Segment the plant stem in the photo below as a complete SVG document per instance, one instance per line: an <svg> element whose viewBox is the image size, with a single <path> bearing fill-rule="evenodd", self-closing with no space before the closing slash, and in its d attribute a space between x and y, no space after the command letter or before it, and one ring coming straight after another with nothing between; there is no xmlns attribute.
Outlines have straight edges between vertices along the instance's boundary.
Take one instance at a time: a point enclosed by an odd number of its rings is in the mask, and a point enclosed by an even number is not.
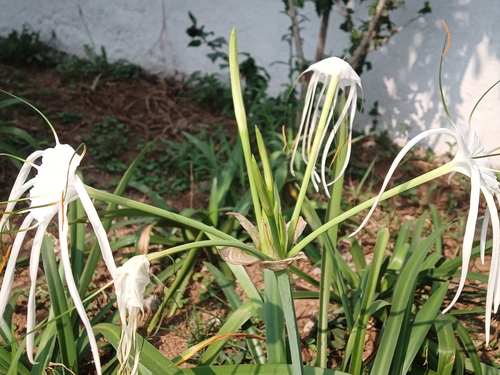
<svg viewBox="0 0 500 375"><path fill-rule="evenodd" d="M280 290L278 285L277 274L271 270L265 269L264 274L265 314L266 336L266 340L269 364L287 364L286 351L285 331L283 315L284 316L282 301L280 294Z"/></svg>
<svg viewBox="0 0 500 375"><path fill-rule="evenodd" d="M187 226L194 229L197 229L221 239L240 242L228 234L221 231L215 228L199 222L190 218L143 203L130 199L119 196L103 191L85 185L86 190L90 197L96 199L136 209L164 218L172 220L179 224Z"/></svg>
<svg viewBox="0 0 500 375"><path fill-rule="evenodd" d="M302 250L306 246L317 238L318 236L351 217L364 210L371 207L376 201L378 197L374 197L347 211L321 226L302 240L288 252L287 256L293 256ZM388 199L403 192L451 172L450 163L444 165L426 173L423 175L413 179L383 193L380 200L381 201Z"/></svg>
<svg viewBox="0 0 500 375"><path fill-rule="evenodd" d="M338 235L338 224L327 230L326 236L329 238L324 242L328 245L323 249L323 253L321 265L320 294L320 301L318 323L317 350L316 366L323 368L327 368L328 354L328 313L330 298L330 291L333 277L339 286L342 283L340 270L336 266L334 278L334 260ZM328 203L326 218L327 222L337 217L340 213L344 175L343 175L332 185L331 198ZM334 167L334 176L338 176L342 171L347 154L347 147L343 147L337 154ZM337 137L338 141L337 143L338 147L344 144L343 140L348 138L348 122L344 120L338 131ZM341 106L345 105L345 97L343 94L340 104ZM344 291L340 291L341 296L345 294ZM349 306L344 306L345 310L349 309Z"/></svg>
<svg viewBox="0 0 500 375"><path fill-rule="evenodd" d="M240 73L238 59L238 55L236 33L234 27L231 32L229 46L229 58L230 78L235 115L238 126L239 135L241 140L250 187L251 195L257 223L260 233L264 233L261 230L262 224L260 203L256 186L252 170L252 157L247 122L245 109L242 94L240 80Z"/></svg>

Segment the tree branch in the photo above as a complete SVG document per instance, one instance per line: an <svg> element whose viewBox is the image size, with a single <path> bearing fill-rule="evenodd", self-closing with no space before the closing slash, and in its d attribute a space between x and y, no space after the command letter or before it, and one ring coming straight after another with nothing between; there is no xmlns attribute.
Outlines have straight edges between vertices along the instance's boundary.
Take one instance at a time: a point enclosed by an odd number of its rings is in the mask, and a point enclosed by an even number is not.
<svg viewBox="0 0 500 375"><path fill-rule="evenodd" d="M376 35L374 32L377 25L382 12L384 9L387 0L379 0L376 9L375 13L370 21L368 29L363 34L362 40L358 46L353 53L352 57L347 61L355 70L357 66L363 55L365 55L371 42Z"/></svg>
<svg viewBox="0 0 500 375"><path fill-rule="evenodd" d="M331 10L331 8L329 9L324 11L322 17L321 25L316 54L315 61L318 61L324 58L324 51L327 34L328 27Z"/></svg>

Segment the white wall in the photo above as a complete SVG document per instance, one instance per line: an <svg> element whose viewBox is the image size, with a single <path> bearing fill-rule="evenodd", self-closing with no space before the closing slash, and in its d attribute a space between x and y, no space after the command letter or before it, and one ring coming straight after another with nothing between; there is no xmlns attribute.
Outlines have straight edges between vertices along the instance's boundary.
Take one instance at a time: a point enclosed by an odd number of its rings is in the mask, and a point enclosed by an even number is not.
<svg viewBox="0 0 500 375"><path fill-rule="evenodd" d="M290 25L289 17L283 13L283 2L279 0L147 0L97 0L79 1L47 0L43 2L31 0L0 0L0 35L6 36L12 29L19 29L27 22L36 30L41 30L43 39L49 40L53 29L57 36L56 47L66 52L83 56L83 44L90 43L76 5L81 5L86 23L97 46L105 45L109 60L125 59L153 72L184 75L199 70L209 73L220 72L219 68L206 57L207 49L186 47L190 40L185 31L191 24L186 12L191 10L206 30L227 38L232 27L237 27L240 52L250 52L259 65L264 65L272 77L272 92L277 93L283 83L288 82L286 66L272 63L289 59L289 45L281 40ZM382 114L377 130L388 129L395 140L402 142L424 129L449 125L440 100L438 88L438 75L439 61L445 35L440 19L446 19L452 34L452 46L445 58L443 78L448 107L455 121L466 122L472 107L484 91L500 77L500 6L496 0L433 0L431 13L413 23L391 38L388 43L368 56L374 68L361 76L366 100L365 107L368 111L377 99ZM500 146L500 121L497 116L500 100L500 87L496 87L483 101L476 111L472 124L488 149ZM302 13L310 20L301 24L306 57L313 60L319 31L319 21L310 2ZM330 24L326 53L341 56L347 43L346 34L337 28L342 19L336 10ZM423 1L406 0L406 9L391 13L391 17L398 26L413 17L423 5ZM447 139L431 139L425 146L431 146L438 152L448 152ZM358 119L358 128L368 128L371 120L370 116L364 115ZM400 130L403 123L410 127L409 134ZM365 1L358 7L367 7L369 2Z"/></svg>

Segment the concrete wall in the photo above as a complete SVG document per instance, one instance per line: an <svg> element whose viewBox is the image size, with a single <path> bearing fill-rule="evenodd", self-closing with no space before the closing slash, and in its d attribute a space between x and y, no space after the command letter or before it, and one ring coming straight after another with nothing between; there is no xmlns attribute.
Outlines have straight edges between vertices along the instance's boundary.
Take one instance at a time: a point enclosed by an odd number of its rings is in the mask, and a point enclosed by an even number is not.
<svg viewBox="0 0 500 375"><path fill-rule="evenodd" d="M56 47L71 54L83 56L83 45L90 42L83 23L84 19L97 46L105 45L110 60L125 59L154 72L185 75L198 70L209 73L220 72L219 67L206 57L207 49L186 47L190 40L184 31L191 25L187 12L191 10L206 30L227 38L232 27L237 27L240 52L249 52L272 76L271 92L279 93L282 84L289 82L287 66L272 62L287 61L290 55L289 45L281 40L290 25L289 17L283 13L283 2L279 0L146 0L96 0L80 1L46 0L0 0L0 35L6 36L12 29L19 29L27 22L36 30L41 30L43 39L50 40L52 30L57 35ZM440 55L445 35L440 19L446 19L452 34L452 46L445 59L443 80L448 107L455 121L466 122L470 111L481 94L500 77L500 6L496 0L432 0L432 13L412 23L391 38L389 42L368 56L374 68L361 76L366 99L365 108L369 110L377 100L380 112L378 130L388 129L394 140L402 142L424 129L449 125L440 100L437 80ZM483 101L476 111L472 124L488 149L500 146L500 120L497 115L500 101L500 87L496 87ZM313 60L320 23L311 3L300 13L309 19L301 24L306 57ZM347 43L346 34L337 28L343 18L335 10L330 26L325 53L341 56ZM423 1L407 0L405 9L391 13L391 17L398 27L414 16L423 5ZM421 145L433 147L437 152L449 151L448 139L432 139ZM372 118L363 114L358 121L358 128L369 128ZM364 15L369 2L355 4ZM78 11L78 3L83 11L83 20Z"/></svg>

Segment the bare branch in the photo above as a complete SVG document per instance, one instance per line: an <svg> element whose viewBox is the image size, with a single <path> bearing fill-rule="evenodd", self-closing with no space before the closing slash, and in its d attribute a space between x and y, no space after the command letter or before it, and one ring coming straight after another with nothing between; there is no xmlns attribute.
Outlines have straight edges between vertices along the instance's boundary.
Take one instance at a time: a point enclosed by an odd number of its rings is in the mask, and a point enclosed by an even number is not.
<svg viewBox="0 0 500 375"><path fill-rule="evenodd" d="M363 34L362 40L359 45L355 50L352 56L348 61L355 70L362 56L365 55L370 44L376 34L375 29L386 3L386 0L379 0L376 9L375 13L372 17L370 21L368 29Z"/></svg>
<svg viewBox="0 0 500 375"><path fill-rule="evenodd" d="M318 61L324 58L324 51L327 34L328 27L331 10L330 8L329 10L324 12L322 18L319 37L318 42L316 54L315 61Z"/></svg>

